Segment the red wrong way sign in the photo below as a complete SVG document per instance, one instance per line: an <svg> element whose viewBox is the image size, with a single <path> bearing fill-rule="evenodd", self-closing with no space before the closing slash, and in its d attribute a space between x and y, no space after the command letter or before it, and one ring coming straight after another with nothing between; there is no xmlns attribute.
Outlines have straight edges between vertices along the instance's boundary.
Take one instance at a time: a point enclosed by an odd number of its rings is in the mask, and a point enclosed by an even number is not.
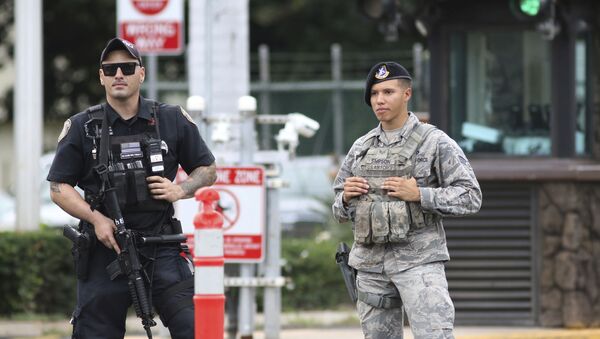
<svg viewBox="0 0 600 339"><path fill-rule="evenodd" d="M220 194L220 200L215 208L224 216L224 255L227 262L262 262L264 255L264 232L266 224L266 190L264 168L257 166L248 166L244 167L217 167L217 180L212 187ZM198 202L193 199L179 200L175 205L176 215L181 221L185 233L193 235L193 219L199 208ZM180 169L176 181L180 182L186 178L185 172ZM193 236L188 236L189 240L193 240Z"/></svg>
<svg viewBox="0 0 600 339"><path fill-rule="evenodd" d="M180 54L183 50L183 29L184 25L183 18L183 0L117 0L117 23L119 36L134 43L141 53L169 54Z"/></svg>
<svg viewBox="0 0 600 339"><path fill-rule="evenodd" d="M133 6L138 10L143 13L148 15L152 15L160 13L166 7L169 2L168 0L132 0Z"/></svg>

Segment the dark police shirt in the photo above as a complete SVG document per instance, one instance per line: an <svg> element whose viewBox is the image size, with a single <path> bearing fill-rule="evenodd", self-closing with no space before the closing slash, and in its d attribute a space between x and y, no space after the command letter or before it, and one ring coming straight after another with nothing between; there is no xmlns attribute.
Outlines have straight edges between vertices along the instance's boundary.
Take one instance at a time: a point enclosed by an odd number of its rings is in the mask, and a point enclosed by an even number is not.
<svg viewBox="0 0 600 339"><path fill-rule="evenodd" d="M215 159L198 132L197 127L181 107L159 103L158 116L160 138L168 145L168 152L163 156L165 177L174 181L179 164L188 174L199 166L207 166L213 163ZM66 123L58 143L55 157L47 177L47 181L66 183L72 186L77 185L86 192L97 193L101 184L93 170L98 161L92 158L93 141L85 135L84 124L90 119L88 113L84 111L72 116ZM155 124L151 116L153 101L140 98L140 107L136 116L126 121L121 118L110 105L105 104L109 124L112 129L114 136L119 136L143 133L148 125ZM148 230L165 223L174 215L174 209L171 203L165 211L155 212L134 212L124 213L125 224L129 228L143 230Z"/></svg>

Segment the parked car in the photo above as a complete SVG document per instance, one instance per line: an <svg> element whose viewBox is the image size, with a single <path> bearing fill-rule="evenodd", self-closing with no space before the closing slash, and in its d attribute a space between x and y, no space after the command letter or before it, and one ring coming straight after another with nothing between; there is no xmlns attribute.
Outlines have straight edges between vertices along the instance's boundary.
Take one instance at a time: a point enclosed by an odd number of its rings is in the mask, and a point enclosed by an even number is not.
<svg viewBox="0 0 600 339"><path fill-rule="evenodd" d="M329 156L307 156L305 157L299 157L283 165L281 176L284 181L288 183L287 187L281 189L280 200L280 218L283 230L290 230L296 226L325 223L328 219L331 213L331 207L333 196L331 174L334 166L333 159Z"/></svg>
<svg viewBox="0 0 600 339"><path fill-rule="evenodd" d="M54 153L43 154L40 160L40 171L38 179L40 186L40 224L50 227L61 227L68 224L73 225L77 224L78 220L62 210L62 209L51 201L49 183L46 178L54 157ZM16 204L15 197L0 189L0 231L11 230L15 230L16 220ZM76 188L81 195L82 191Z"/></svg>
<svg viewBox="0 0 600 339"><path fill-rule="evenodd" d="M0 231L11 230L14 228L14 208L15 210L14 198L7 193L0 190Z"/></svg>
<svg viewBox="0 0 600 339"><path fill-rule="evenodd" d="M331 205L333 197L331 172L334 165L331 156L309 156L307 157L299 157L287 163L282 166L281 176L288 185L280 190L280 219L283 230L289 230L306 225L326 223L331 213ZM60 227L67 224L75 225L78 221L52 202L50 196L49 183L46 178L54 157L54 153L49 153L42 156L40 162L40 223L52 227ZM15 230L15 201L14 197L0 190L0 230Z"/></svg>

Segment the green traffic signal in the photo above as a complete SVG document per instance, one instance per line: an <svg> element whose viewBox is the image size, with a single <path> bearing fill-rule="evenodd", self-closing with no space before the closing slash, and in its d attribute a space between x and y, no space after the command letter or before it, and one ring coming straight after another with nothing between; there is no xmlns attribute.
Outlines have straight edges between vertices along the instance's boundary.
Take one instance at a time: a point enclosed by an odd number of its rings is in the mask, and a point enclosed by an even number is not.
<svg viewBox="0 0 600 339"><path fill-rule="evenodd" d="M531 16L535 16L539 13L541 6L541 0L520 0L520 2L519 6L521 11L525 14Z"/></svg>

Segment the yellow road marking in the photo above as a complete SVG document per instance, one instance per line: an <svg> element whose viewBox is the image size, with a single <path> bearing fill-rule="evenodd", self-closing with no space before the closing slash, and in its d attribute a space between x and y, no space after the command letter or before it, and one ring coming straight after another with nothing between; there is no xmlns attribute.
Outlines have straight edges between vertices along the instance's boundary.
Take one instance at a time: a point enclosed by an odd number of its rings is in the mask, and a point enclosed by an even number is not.
<svg viewBox="0 0 600 339"><path fill-rule="evenodd" d="M465 335L457 336L457 339L563 339L567 338L578 339L600 339L600 329L576 330L570 330L559 329L555 330L543 330L518 333L513 333L495 334L491 335L487 334L483 335Z"/></svg>

